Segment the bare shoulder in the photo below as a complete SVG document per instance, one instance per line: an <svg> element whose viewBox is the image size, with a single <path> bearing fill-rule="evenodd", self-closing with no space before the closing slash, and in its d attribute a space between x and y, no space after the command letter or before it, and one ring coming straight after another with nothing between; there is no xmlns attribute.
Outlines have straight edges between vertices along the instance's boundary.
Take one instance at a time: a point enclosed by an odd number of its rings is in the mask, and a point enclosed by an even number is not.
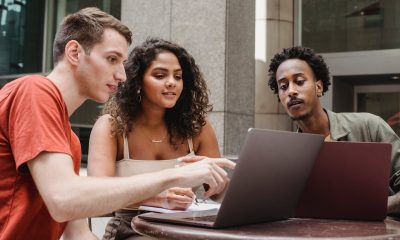
<svg viewBox="0 0 400 240"><path fill-rule="evenodd" d="M115 139L114 133L113 135L112 132L112 120L113 118L108 114L104 114L106 115L103 115L98 118L93 126L91 133L91 138L96 137L105 137L107 136L113 138L111 139Z"/></svg>
<svg viewBox="0 0 400 240"><path fill-rule="evenodd" d="M95 124L106 125L111 125L112 119L114 119L110 116L112 115L106 114L105 114L101 116L96 120Z"/></svg>
<svg viewBox="0 0 400 240"><path fill-rule="evenodd" d="M112 125L112 120L113 118L108 114L104 114L106 115L103 115L98 118L93 126L93 127L92 131L96 131L100 130L102 132L106 131L109 132L111 131Z"/></svg>
<svg viewBox="0 0 400 240"><path fill-rule="evenodd" d="M196 139L200 140L210 135L210 134L215 135L215 132L213 127L212 126L211 122L207 119L206 118L205 124L201 129L199 133L194 138L194 139L198 138Z"/></svg>
<svg viewBox="0 0 400 240"><path fill-rule="evenodd" d="M193 137L193 141L194 149L197 155L202 155L212 157L219 157L220 155L218 143L215 131L214 130L211 123L207 118L205 124L202 128L200 132L200 133Z"/></svg>
<svg viewBox="0 0 400 240"><path fill-rule="evenodd" d="M114 162L118 153L118 139L116 135L112 133L112 125L110 120L112 119L110 115L104 115L99 117L95 123L91 132L89 141L88 162L88 175L99 176L114 176L115 174L114 170L115 168Z"/></svg>

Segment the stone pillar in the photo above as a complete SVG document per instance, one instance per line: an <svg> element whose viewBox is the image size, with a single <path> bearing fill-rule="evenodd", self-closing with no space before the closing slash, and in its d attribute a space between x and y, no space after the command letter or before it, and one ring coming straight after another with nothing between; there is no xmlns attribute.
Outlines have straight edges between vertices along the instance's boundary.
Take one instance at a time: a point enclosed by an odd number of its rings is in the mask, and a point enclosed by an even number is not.
<svg viewBox="0 0 400 240"><path fill-rule="evenodd" d="M268 73L268 68L272 57L284 48L293 46L293 30L294 26L293 19L293 0L256 0L256 44L255 48L256 70L255 127L262 128L284 130L292 130L292 122L278 100L276 95L271 91L267 83L269 78Z"/></svg>
<svg viewBox="0 0 400 240"><path fill-rule="evenodd" d="M210 100L214 107L213 111L209 114L209 118L216 132L222 154L237 154L248 128L254 126L254 103L255 73L254 50L254 30L255 4L254 0L160 0L156 1L140 0L122 0L121 20L133 30L134 45L141 43L149 36L155 36L176 42L184 47L192 54L204 75L210 90Z"/></svg>

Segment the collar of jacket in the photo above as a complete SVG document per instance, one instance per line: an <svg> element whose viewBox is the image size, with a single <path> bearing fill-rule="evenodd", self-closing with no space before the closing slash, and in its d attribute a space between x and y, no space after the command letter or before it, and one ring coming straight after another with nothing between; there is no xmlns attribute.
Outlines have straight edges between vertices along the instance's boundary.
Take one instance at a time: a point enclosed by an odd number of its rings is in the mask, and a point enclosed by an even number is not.
<svg viewBox="0 0 400 240"><path fill-rule="evenodd" d="M348 126L343 122L345 121L340 121L340 117L341 116L336 113L329 110L323 109L324 111L327 115L329 123L330 131L330 136L332 140L337 141L345 137L351 133L351 131ZM302 132L300 128L298 126L296 132L302 133L300 132Z"/></svg>

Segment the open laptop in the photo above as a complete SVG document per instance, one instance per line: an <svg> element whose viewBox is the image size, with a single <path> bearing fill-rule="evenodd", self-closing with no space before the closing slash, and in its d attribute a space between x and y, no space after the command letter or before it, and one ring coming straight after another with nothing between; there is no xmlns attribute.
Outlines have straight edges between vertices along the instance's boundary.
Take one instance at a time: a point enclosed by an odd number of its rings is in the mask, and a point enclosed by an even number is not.
<svg viewBox="0 0 400 240"><path fill-rule="evenodd" d="M305 189L300 199L296 212L296 217L363 220L382 220L386 217L387 209L387 201L389 190L389 178L391 166L391 144L385 143L349 142L324 142L319 155L316 161Z"/></svg>
<svg viewBox="0 0 400 240"><path fill-rule="evenodd" d="M139 216L140 218L152 221L166 222L213 228L229 227L285 219L293 216L300 196L303 190L323 140L323 135L318 135L259 129L249 129L229 185L224 198L219 209L215 209L204 211L169 213L147 213Z"/></svg>

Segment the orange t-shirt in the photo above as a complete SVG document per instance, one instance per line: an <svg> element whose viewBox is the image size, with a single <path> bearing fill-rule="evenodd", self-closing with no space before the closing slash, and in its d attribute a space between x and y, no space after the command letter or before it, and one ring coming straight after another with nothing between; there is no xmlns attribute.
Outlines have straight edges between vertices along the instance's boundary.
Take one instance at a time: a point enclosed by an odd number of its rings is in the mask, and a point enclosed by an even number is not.
<svg viewBox="0 0 400 240"><path fill-rule="evenodd" d="M26 163L36 157L42 152L55 152L69 154L74 162L74 170L78 174L80 165L81 151L78 137L72 132L65 103L57 87L47 78L37 75L31 75L13 81L5 85L0 91L0 240L17 239L59 239L65 227L65 223L58 223L52 219L35 185Z"/></svg>

